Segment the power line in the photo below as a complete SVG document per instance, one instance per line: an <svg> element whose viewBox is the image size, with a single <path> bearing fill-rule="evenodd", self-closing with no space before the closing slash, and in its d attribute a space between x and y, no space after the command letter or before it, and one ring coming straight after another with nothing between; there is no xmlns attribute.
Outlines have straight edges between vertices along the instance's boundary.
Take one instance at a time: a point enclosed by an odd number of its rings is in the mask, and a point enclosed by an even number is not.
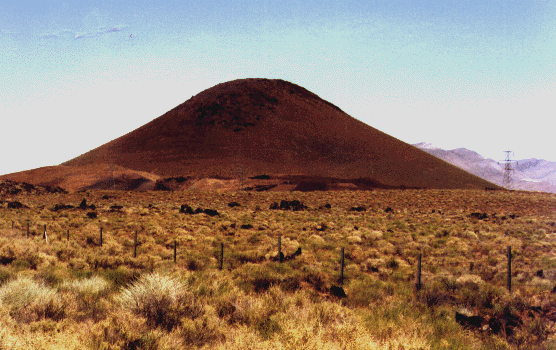
<svg viewBox="0 0 556 350"><path fill-rule="evenodd" d="M504 170L504 174L502 182L502 186L507 189L511 189L512 179L512 173L515 169L512 168L512 162L516 162L516 166L518 163L518 161L512 160L511 157L513 154L513 152L508 150L509 151L504 151L506 154Z"/></svg>

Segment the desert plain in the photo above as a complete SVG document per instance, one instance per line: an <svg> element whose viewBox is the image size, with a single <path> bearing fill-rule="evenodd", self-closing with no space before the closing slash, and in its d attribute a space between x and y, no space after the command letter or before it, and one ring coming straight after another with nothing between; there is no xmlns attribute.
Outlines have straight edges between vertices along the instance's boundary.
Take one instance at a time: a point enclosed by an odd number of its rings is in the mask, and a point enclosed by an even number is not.
<svg viewBox="0 0 556 350"><path fill-rule="evenodd" d="M126 191L92 190L70 193L4 181L0 214L0 349L277 349L555 349L556 293L556 196L552 194L501 190L381 189L362 191L275 192L198 190L182 191ZM511 291L508 287L508 247L511 247ZM421 285L418 289L418 255L421 254ZM281 244L282 262L278 258L278 238ZM342 247L344 251L343 281L341 261Z"/></svg>

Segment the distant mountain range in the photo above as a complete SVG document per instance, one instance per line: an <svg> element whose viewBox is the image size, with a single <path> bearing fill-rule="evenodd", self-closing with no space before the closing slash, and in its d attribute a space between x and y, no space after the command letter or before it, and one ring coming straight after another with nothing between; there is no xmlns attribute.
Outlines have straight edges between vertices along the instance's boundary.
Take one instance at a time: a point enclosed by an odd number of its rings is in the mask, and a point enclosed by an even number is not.
<svg viewBox="0 0 556 350"><path fill-rule="evenodd" d="M412 145L432 155L475 175L495 184L502 186L505 165L503 161L499 161L485 158L476 152L464 148L460 148L449 150L444 150L434 146L429 143L422 142ZM513 169L511 189L533 191L538 191L556 193L556 162L552 162L533 158L520 160L512 164Z"/></svg>

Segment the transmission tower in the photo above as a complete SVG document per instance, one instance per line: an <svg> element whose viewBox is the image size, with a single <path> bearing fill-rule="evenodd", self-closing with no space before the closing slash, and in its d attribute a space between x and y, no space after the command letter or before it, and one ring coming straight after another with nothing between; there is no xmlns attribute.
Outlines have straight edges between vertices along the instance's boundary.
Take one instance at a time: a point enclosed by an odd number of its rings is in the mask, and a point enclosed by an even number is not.
<svg viewBox="0 0 556 350"><path fill-rule="evenodd" d="M507 189L511 189L512 177L512 173L514 170L512 167L512 162L516 162L517 165L519 163L518 162L514 160L510 159L514 152L510 151L503 151L506 153L506 157L504 161L505 163L503 180L502 181L502 186Z"/></svg>

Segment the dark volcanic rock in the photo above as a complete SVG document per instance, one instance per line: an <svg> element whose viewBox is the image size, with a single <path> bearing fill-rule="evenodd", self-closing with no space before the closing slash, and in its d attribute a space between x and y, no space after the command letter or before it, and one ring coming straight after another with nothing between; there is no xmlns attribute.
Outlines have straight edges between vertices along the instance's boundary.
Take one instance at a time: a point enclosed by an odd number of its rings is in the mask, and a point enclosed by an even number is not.
<svg viewBox="0 0 556 350"><path fill-rule="evenodd" d="M344 298L347 296L345 292L342 287L336 286L331 286L330 289L330 294L336 297L343 298Z"/></svg>
<svg viewBox="0 0 556 350"><path fill-rule="evenodd" d="M488 215L486 213L474 212L470 214L470 217L472 217L476 218L480 220L483 220L488 218Z"/></svg>
<svg viewBox="0 0 556 350"><path fill-rule="evenodd" d="M363 206L360 206L356 207L351 207L350 211L354 211L361 212L366 211L366 208Z"/></svg>
<svg viewBox="0 0 556 350"><path fill-rule="evenodd" d="M51 210L56 211L69 209L73 209L75 207L71 205L59 204L55 204L54 208Z"/></svg>
<svg viewBox="0 0 556 350"><path fill-rule="evenodd" d="M204 209L204 213L210 216L216 216L220 214L217 211L217 210L208 209Z"/></svg>
<svg viewBox="0 0 556 350"><path fill-rule="evenodd" d="M299 211L307 209L307 207L303 205L304 204L297 200L290 201L282 200L279 206L277 202L273 203L270 207L270 209L291 210L295 211Z"/></svg>
<svg viewBox="0 0 556 350"><path fill-rule="evenodd" d="M465 327L472 328L480 328L484 322L485 320L483 317L479 316L467 316L458 312L456 312L455 319L459 324Z"/></svg>
<svg viewBox="0 0 556 350"><path fill-rule="evenodd" d="M16 209L29 208L29 207L17 201L12 201L14 202L8 202L7 206L9 210L10 209Z"/></svg>

